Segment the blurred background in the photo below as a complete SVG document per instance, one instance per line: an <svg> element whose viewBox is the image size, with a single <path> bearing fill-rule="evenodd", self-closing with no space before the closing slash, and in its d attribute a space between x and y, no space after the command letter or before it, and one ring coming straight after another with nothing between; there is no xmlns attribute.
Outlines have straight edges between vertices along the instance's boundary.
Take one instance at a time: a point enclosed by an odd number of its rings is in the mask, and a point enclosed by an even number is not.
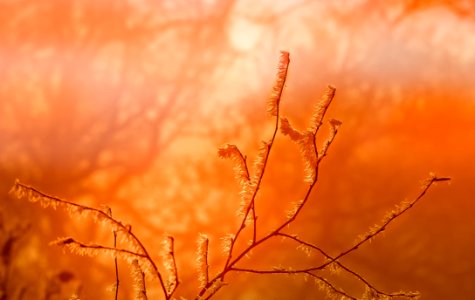
<svg viewBox="0 0 475 300"><path fill-rule="evenodd" d="M344 123L321 169L319 183L309 205L288 230L336 255L347 248L400 201L416 196L429 172L452 177L452 183L434 186L425 198L387 230L384 235L345 258L343 262L385 292L405 290L422 292L422 299L472 299L475 294L474 188L473 179L475 144L475 6L474 1L423 0L369 1L182 0L174 1L128 0L120 1L1 0L0 5L0 234L2 254L0 278L1 299L66 299L76 290L83 299L114 299L108 288L115 282L113 258L104 255L93 258L73 255L48 243L58 237L71 236L81 241L113 245L112 233L89 220L72 218L65 212L48 209L12 198L8 193L16 178L49 194L94 207L110 206L115 217L131 225L158 262L164 236L174 235L181 285L176 294L192 299L198 291L195 261L196 240L201 232L210 237L212 273L223 261L220 238L235 231L240 221L236 214L240 201L231 163L217 159L217 147L225 143L235 143L253 161L261 140L271 137L273 122L266 114L265 104L273 83L280 50L290 51L291 65L280 112L299 128L305 128L314 106L329 83L337 87L337 95L328 115ZM286 211L305 191L301 159L296 146L279 135L257 205L261 235L284 219ZM228 276L229 284L218 293L217 299L324 299L317 286L298 277L239 275ZM321 262L321 256L307 256L292 243L274 240L257 251L242 265L259 267L312 265ZM120 299L131 299L130 277L127 265L120 261L121 280ZM353 279L342 276L335 283L358 297L363 287ZM150 297L159 295L158 282L147 283Z"/></svg>

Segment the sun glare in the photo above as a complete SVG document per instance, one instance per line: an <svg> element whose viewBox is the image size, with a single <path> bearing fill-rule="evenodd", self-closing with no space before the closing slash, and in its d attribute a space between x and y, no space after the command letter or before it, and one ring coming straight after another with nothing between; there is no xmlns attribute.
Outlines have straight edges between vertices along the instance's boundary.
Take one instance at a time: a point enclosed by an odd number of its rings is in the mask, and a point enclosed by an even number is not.
<svg viewBox="0 0 475 300"><path fill-rule="evenodd" d="M229 40L233 48L239 51L243 52L252 50L257 45L258 41L262 38L264 33L264 29L262 25L257 24L251 20L241 17L232 17L230 24L228 28L228 34Z"/></svg>

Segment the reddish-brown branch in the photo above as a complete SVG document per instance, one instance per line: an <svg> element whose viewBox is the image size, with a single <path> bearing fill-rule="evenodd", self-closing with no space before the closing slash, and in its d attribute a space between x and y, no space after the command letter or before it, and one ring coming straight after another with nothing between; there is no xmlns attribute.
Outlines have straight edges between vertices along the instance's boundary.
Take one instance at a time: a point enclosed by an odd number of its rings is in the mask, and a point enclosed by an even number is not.
<svg viewBox="0 0 475 300"><path fill-rule="evenodd" d="M390 215L384 223L371 233L351 247L332 258L320 248L290 235L280 232L283 227L281 227L256 243L251 249L262 243L267 239L276 236L283 236L294 240L306 246L308 246L318 251L328 258L330 259L326 262L317 266L299 269L282 269L264 270L241 268L233 267L239 260L237 259L231 263L230 271L243 272L259 274L311 274L316 271L323 270L332 263L336 263L344 269L355 276L369 287L379 294L391 297L406 297L413 298L419 295L412 293L386 293L377 289L363 278L362 276L342 265L338 260L356 250L362 245L372 239L385 230L388 225L410 209L425 196L427 192L434 183L444 181L449 181L451 178L443 177L438 177L432 175L426 182L422 190L415 199L407 204L404 208L397 212Z"/></svg>
<svg viewBox="0 0 475 300"><path fill-rule="evenodd" d="M271 150L278 132L279 124L279 117L280 107L279 102L285 85L286 77L286 71L283 79L282 84L278 92L278 96L279 100L276 104L274 108L275 116L275 124L274 129L271 140L267 145L268 149L263 160L262 172L260 173L251 197L251 201L249 205L246 209L243 219L240 226L237 231L231 243L230 252L224 267L223 271L215 279L220 278L223 280L226 273L226 270L232 258L235 243L238 238L245 227L246 221L252 208L253 214L253 244L256 240L257 230L257 218L255 210L255 199L259 190L262 180L264 176ZM202 296L206 291L204 288L199 295Z"/></svg>
<svg viewBox="0 0 475 300"><path fill-rule="evenodd" d="M134 241L133 242L137 245L142 253L143 257L148 261L155 275L159 280L161 287L166 299L171 299L167 292L163 278L151 256L148 253L145 247L138 237L132 232L130 226L125 225L121 222L110 216L105 212L101 210L95 208L89 207L72 202L52 196L46 194L40 191L33 187L26 185L22 183L17 180L11 191L13 195L27 191L53 202L53 203L60 204L77 209L79 211L88 211L106 220L111 223L117 228L118 228ZM30 201L32 199L26 199Z"/></svg>

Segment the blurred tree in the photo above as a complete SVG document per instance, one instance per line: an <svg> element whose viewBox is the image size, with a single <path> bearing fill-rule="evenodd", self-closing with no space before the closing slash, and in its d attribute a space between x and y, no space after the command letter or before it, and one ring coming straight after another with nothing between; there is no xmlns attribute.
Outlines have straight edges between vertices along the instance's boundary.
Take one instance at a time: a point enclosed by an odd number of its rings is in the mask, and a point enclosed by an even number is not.
<svg viewBox="0 0 475 300"><path fill-rule="evenodd" d="M202 100L215 89L213 82L221 65L229 59L229 52L225 52L224 28L234 1L211 3L180 1L143 2L65 1L5 1L0 4L0 44L1 83L0 88L0 138L2 149L0 164L1 189L4 208L13 223L19 218L28 218L36 235L44 242L34 246L32 238L27 247L41 247L58 234L58 229L64 233L72 225L67 221L58 219L60 215L34 213L34 208L6 200L6 192L16 177L63 197L97 204L106 202L133 216L135 210L141 219L141 207L133 204L123 192L131 181L138 179L157 166L156 162L178 141L197 132L209 131L204 120L215 120L220 113L215 109L207 109ZM81 230L91 238L98 234L92 225L80 224Z"/></svg>

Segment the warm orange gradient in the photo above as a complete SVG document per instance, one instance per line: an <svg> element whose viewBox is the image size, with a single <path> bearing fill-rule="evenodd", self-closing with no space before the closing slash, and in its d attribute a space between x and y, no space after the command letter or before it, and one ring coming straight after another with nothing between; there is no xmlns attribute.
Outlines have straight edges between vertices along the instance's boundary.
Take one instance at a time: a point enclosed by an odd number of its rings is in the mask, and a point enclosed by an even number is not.
<svg viewBox="0 0 475 300"><path fill-rule="evenodd" d="M210 239L212 272L218 271L225 258L221 251L221 238L239 227L239 188L233 177L232 165L217 158L217 146L234 142L253 162L261 140L271 138L273 122L264 111L280 50L290 51L291 63L280 112L300 128L306 126L313 106L330 83L338 89L328 116L344 122L320 171L319 182L308 206L290 230L333 254L339 254L397 203L417 195L421 182L431 172L452 177L450 185L438 184L419 204L389 227L385 234L344 259L345 263L386 292L402 290L420 291L423 299L472 299L475 294L475 240L473 171L475 167L475 6L469 1L252 1L248 0L232 1L24 1L6 0L0 3L0 236L2 256L0 275L0 299L65 299L78 288L82 299L113 299L113 293L106 291L115 281L113 257L78 257L48 244L58 237L71 236L81 241L113 245L113 233L90 220L70 218L64 211L55 211L9 197L8 192L16 178L45 192L92 207L110 206L115 217L130 225L158 261L164 236L175 236L178 268L181 282L177 294L192 299L198 291L195 258L199 233L206 233ZM280 223L293 201L299 200L306 188L298 149L286 138L278 135L257 205L261 234ZM314 284L297 277L236 274L227 277L229 284L216 295L217 299L323 299L323 295ZM314 261L292 244L274 240L257 251L247 260L250 266L260 267L309 265ZM131 299L130 273L126 263L120 262L120 299ZM343 276L338 283L356 296L361 292L361 284ZM146 283L150 300L161 296L156 281Z"/></svg>

